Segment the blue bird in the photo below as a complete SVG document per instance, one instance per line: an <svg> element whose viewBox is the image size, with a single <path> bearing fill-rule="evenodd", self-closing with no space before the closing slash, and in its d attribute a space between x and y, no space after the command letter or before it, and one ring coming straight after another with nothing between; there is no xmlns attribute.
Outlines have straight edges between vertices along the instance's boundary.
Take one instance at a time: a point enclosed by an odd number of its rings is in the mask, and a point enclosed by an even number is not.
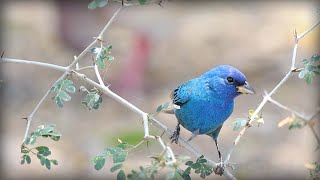
<svg viewBox="0 0 320 180"><path fill-rule="evenodd" d="M199 77L190 80L175 89L171 94L172 101L174 105L173 112L178 120L178 124L173 134L170 139L177 144L180 132L180 124L186 129L192 132L192 134L189 141L198 135L206 134L214 139L221 164L216 168L215 173L221 175L223 174L224 168L222 161L222 157L218 145L218 136L223 124L231 114L234 108L234 98L241 94L254 94L255 92L253 88L249 84L244 74L235 68L227 65L222 65L214 68L203 74Z"/></svg>

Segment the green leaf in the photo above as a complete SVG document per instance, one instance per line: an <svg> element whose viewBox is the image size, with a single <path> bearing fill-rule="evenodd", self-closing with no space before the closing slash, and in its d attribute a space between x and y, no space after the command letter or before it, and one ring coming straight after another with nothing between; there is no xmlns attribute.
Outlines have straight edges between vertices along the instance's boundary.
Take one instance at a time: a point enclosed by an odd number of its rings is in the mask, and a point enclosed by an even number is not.
<svg viewBox="0 0 320 180"><path fill-rule="evenodd" d="M58 96L56 96L55 101L55 102L58 106L58 107L62 108L63 107L63 103L62 99Z"/></svg>
<svg viewBox="0 0 320 180"><path fill-rule="evenodd" d="M91 9L92 10L97 8L97 4L96 4L95 0L93 1L92 2L88 4L88 9Z"/></svg>
<svg viewBox="0 0 320 180"><path fill-rule="evenodd" d="M170 103L168 102L167 102L162 106L163 110L164 110L168 108Z"/></svg>
<svg viewBox="0 0 320 180"><path fill-rule="evenodd" d="M191 173L191 167L189 167L183 172L188 175Z"/></svg>
<svg viewBox="0 0 320 180"><path fill-rule="evenodd" d="M163 108L162 109L162 105L158 106L158 108L156 110L157 113L161 112Z"/></svg>
<svg viewBox="0 0 320 180"><path fill-rule="evenodd" d="M41 155L40 161L42 166L44 166L46 163L46 158L45 158L42 156Z"/></svg>
<svg viewBox="0 0 320 180"><path fill-rule="evenodd" d="M197 161L200 163L206 163L208 161L206 159L202 159L202 158Z"/></svg>
<svg viewBox="0 0 320 180"><path fill-rule="evenodd" d="M120 170L117 175L117 180L126 180L126 176L123 170Z"/></svg>
<svg viewBox="0 0 320 180"><path fill-rule="evenodd" d="M45 162L46 168L50 170L51 166L51 163L49 159L45 159Z"/></svg>
<svg viewBox="0 0 320 180"><path fill-rule="evenodd" d="M197 162L193 164L190 166L194 169L198 169L201 168L201 164Z"/></svg>
<svg viewBox="0 0 320 180"><path fill-rule="evenodd" d="M64 102L70 101L71 99L71 98L67 93L67 92L71 93L75 93L76 89L73 85L73 81L72 81L68 79L64 79L56 83L51 89L52 92L56 92L56 96L52 98L59 107L63 107Z"/></svg>
<svg viewBox="0 0 320 180"><path fill-rule="evenodd" d="M116 165L112 167L111 167L110 171L113 172L114 172L122 168L123 166L123 164L118 164Z"/></svg>
<svg viewBox="0 0 320 180"><path fill-rule="evenodd" d="M67 86L65 89L67 92L74 93L76 92L76 88L73 86Z"/></svg>
<svg viewBox="0 0 320 180"><path fill-rule="evenodd" d="M29 150L25 149L21 149L21 153L27 154L28 152L29 154Z"/></svg>
<svg viewBox="0 0 320 180"><path fill-rule="evenodd" d="M241 118L237 118L232 122L233 126L233 130L236 131L240 130L240 129L246 125L247 121L247 119Z"/></svg>
<svg viewBox="0 0 320 180"><path fill-rule="evenodd" d="M27 143L32 145L35 144L37 137L35 136L31 136L29 139L29 143Z"/></svg>
<svg viewBox="0 0 320 180"><path fill-rule="evenodd" d="M104 166L105 162L105 158L101 156L97 157L95 160L95 164L94 168L97 170L99 170Z"/></svg>
<svg viewBox="0 0 320 180"><path fill-rule="evenodd" d="M102 97L96 92L91 92L87 94L85 99L86 100L82 101L82 105L83 103L88 109L90 111L93 109L97 109L99 108L102 101Z"/></svg>
<svg viewBox="0 0 320 180"><path fill-rule="evenodd" d="M57 95L58 96L64 101L70 101L71 99L71 98L66 92L61 90Z"/></svg>
<svg viewBox="0 0 320 180"><path fill-rule="evenodd" d="M53 159L51 160L50 160L54 165L58 165L58 161Z"/></svg>
<svg viewBox="0 0 320 180"><path fill-rule="evenodd" d="M51 139L55 141L59 141L61 137L59 136L50 136Z"/></svg>
<svg viewBox="0 0 320 180"><path fill-rule="evenodd" d="M121 163L125 161L127 154L127 152L120 152L113 155L113 162L116 163Z"/></svg>
<svg viewBox="0 0 320 180"><path fill-rule="evenodd" d="M185 172L182 176L183 179L186 180L191 180L191 176L190 178L189 174L185 174Z"/></svg>
<svg viewBox="0 0 320 180"><path fill-rule="evenodd" d="M200 175L200 176L203 180L204 178L205 180L206 174L203 170Z"/></svg>
<svg viewBox="0 0 320 180"><path fill-rule="evenodd" d="M139 4L142 5L144 5L146 2L146 0L139 0Z"/></svg>
<svg viewBox="0 0 320 180"><path fill-rule="evenodd" d="M40 152L38 153L42 154L42 152L50 151L49 150L49 148L45 146L39 146L35 148Z"/></svg>
<svg viewBox="0 0 320 180"><path fill-rule="evenodd" d="M46 135L50 132L53 131L54 128L51 126L47 126L49 127L46 127L39 132L39 135Z"/></svg>
<svg viewBox="0 0 320 180"><path fill-rule="evenodd" d="M21 158L21 164L23 165L25 163L26 157L24 154Z"/></svg>
<svg viewBox="0 0 320 180"><path fill-rule="evenodd" d="M125 150L128 144L129 143L123 143L119 144L115 147L118 147L124 150Z"/></svg>
<svg viewBox="0 0 320 180"><path fill-rule="evenodd" d="M308 71L304 69L305 70L300 71L298 75L299 78L301 79L305 78L304 77Z"/></svg>
<svg viewBox="0 0 320 180"><path fill-rule="evenodd" d="M185 164L185 165L190 166L193 164L193 161L187 161Z"/></svg>
<svg viewBox="0 0 320 180"><path fill-rule="evenodd" d="M318 54L316 54L311 57L311 62L315 62L320 60L320 55Z"/></svg>

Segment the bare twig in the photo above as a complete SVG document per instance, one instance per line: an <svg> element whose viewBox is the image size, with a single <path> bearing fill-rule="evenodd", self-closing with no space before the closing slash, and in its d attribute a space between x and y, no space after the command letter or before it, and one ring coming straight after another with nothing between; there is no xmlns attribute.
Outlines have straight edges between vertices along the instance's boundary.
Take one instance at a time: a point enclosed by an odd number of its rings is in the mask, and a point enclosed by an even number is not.
<svg viewBox="0 0 320 180"><path fill-rule="evenodd" d="M74 69L77 71L80 71L88 69L94 69L94 66L87 66L78 68Z"/></svg>
<svg viewBox="0 0 320 180"><path fill-rule="evenodd" d="M285 110L290 112L300 119L304 121L305 125L308 125L310 128L312 133L317 141L318 146L320 146L320 139L318 135L315 130L314 125L311 121L311 124L310 122L316 115L320 113L320 108L317 108L317 109L314 113L309 116L306 116L294 110L293 110L286 106L271 98L269 98L268 101Z"/></svg>
<svg viewBox="0 0 320 180"><path fill-rule="evenodd" d="M34 65L43 67L52 69L65 72L67 69L67 67L65 67L53 64L40 62L36 61L32 61L17 59L6 58L2 58L1 57L0 62L7 63L14 63L21 64Z"/></svg>
<svg viewBox="0 0 320 180"><path fill-rule="evenodd" d="M68 74L66 71L62 76L55 81L47 91L40 101L38 103L34 109L31 113L27 118L27 123L24 137L22 143L23 144L24 144L27 138L29 131L29 127L30 129L31 122L33 119L33 117L38 110L39 108L45 100L49 94L50 93L50 89L58 82L66 77Z"/></svg>
<svg viewBox="0 0 320 180"><path fill-rule="evenodd" d="M86 55L89 50L93 48L96 42L102 41L102 37L105 32L110 26L114 20L117 15L118 15L120 11L123 7L124 6L120 6L118 9L113 15L101 32L99 33L98 37L96 37L94 41L81 52L80 55L75 58L75 59L69 66L70 72L72 69L79 61L81 59Z"/></svg>
<svg viewBox="0 0 320 180"><path fill-rule="evenodd" d="M234 142L232 147L227 155L226 160L227 161L229 160L234 149L247 129L261 110L271 97L272 95L276 93L279 88L287 81L293 71L295 71L296 67L295 66L297 51L299 41L312 30L320 24L320 21L319 21L313 25L307 30L300 35L298 36L295 30L294 35L295 41L292 54L291 65L289 70L281 81L274 87L270 93L265 96L264 97L262 101L254 112L250 117L250 121L248 123L249 126L245 126L239 133Z"/></svg>

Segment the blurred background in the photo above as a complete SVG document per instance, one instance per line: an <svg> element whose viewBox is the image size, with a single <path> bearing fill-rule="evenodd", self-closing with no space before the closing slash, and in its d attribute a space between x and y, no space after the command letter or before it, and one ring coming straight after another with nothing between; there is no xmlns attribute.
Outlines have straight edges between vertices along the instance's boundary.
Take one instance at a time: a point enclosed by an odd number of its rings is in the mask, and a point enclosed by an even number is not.
<svg viewBox="0 0 320 180"><path fill-rule="evenodd" d="M153 113L158 106L170 100L169 95L172 90L189 79L193 78L214 67L223 64L235 66L245 74L257 93L253 96L241 96L236 99L235 110L220 132L220 145L223 155L227 153L238 133L232 130L231 121L238 117L245 117L249 109L256 108L261 101L264 90L269 91L281 80L290 67L294 41L293 34L295 28L299 35L319 19L319 4L309 1L254 2L250 1L171 1L162 3L163 8L156 4L126 8L121 12L104 36L105 41L113 46L112 53L115 59L110 68L102 72L105 83L109 83L112 90L146 112ZM103 170L97 171L93 168L92 159L106 147L115 146L118 138L135 145L143 136L142 121L140 117L108 97L103 95L103 103L99 110L90 112L81 103L85 95L82 91L72 96L71 102L66 103L64 108L59 108L49 97L36 114L32 123L31 130L35 130L41 124L55 123L63 136L59 142L39 140L36 144L49 146L52 151L52 158L59 160L59 166L53 166L50 171L40 165L39 160L33 156L31 165L20 165L20 146L25 130L25 120L21 119L28 116L50 86L62 73L35 66L15 64L1 64L1 109L2 113L1 148L2 176L9 179L57 177L66 178L96 178L115 177L116 173L110 173L111 161L107 162ZM40 61L66 66L98 35L120 4L111 4L106 7L90 11L87 6L91 1L19 1L11 0L2 2L1 18L2 48L5 52L4 57ZM230 171L240 179L267 177L271 178L292 177L303 179L309 175L303 164L317 160L316 141L308 127L289 131L287 127L278 128L277 123L292 114L268 103L263 110L264 124L250 128L239 143L232 157L231 162L237 163L237 168ZM273 98L293 109L306 114L312 114L319 105L318 81L308 85L294 74ZM162 151L157 143L151 143L148 147L144 145L130 153L124 169L127 172L150 163L150 156ZM302 60L320 52L318 44L320 30L319 26L299 43L297 58L297 66L302 68ZM199 136L190 143L205 155L216 161L218 157L213 140L206 136ZM177 121L173 115L160 114L158 120L173 129ZM171 144L176 155L193 156L176 144ZM88 54L80 63L81 67L92 64L92 55ZM191 133L182 128L182 137L187 139ZM83 84L89 89L89 85L75 79L76 88ZM152 133L158 135L163 132L153 127ZM95 79L91 70L86 70L89 76ZM225 178L212 175L208 179ZM167 137L163 139L169 143Z"/></svg>

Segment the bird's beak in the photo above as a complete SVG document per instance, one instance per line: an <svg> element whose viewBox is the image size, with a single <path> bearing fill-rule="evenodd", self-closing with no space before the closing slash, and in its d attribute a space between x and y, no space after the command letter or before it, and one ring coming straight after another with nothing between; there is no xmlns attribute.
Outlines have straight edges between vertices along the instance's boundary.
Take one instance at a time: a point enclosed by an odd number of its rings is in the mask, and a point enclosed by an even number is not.
<svg viewBox="0 0 320 180"><path fill-rule="evenodd" d="M244 94L255 94L255 90L251 87L247 81L246 81L244 85L240 86L237 86L237 92Z"/></svg>

